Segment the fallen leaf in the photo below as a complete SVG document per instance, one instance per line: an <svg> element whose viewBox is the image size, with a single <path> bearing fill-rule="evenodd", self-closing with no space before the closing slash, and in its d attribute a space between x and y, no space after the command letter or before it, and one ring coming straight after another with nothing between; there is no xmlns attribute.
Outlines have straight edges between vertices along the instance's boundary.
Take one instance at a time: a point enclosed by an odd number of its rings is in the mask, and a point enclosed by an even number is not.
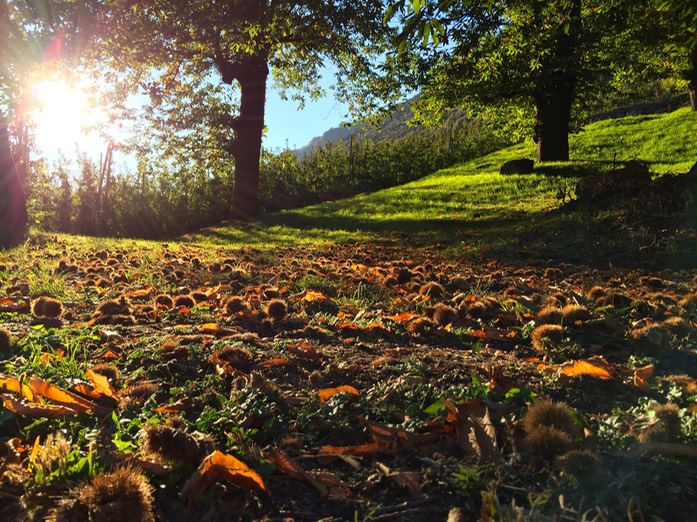
<svg viewBox="0 0 697 522"><path fill-rule="evenodd" d="M117 399L117 394L107 377L101 374L97 373L90 369L87 369L85 373L87 377L92 383L96 392L100 393L102 395L113 399Z"/></svg>
<svg viewBox="0 0 697 522"><path fill-rule="evenodd" d="M22 396L30 401L32 401L34 397L33 393L31 389L26 383L22 383L16 378L12 376L8 376L0 375L0 390L11 391L16 393L20 393Z"/></svg>
<svg viewBox="0 0 697 522"><path fill-rule="evenodd" d="M449 413L447 421L455 424L457 436L461 447L466 454L479 457L483 461L493 461L499 458L500 454L496 440L496 430L492 422L487 405L484 401L475 399L454 405L448 402L444 403Z"/></svg>
<svg viewBox="0 0 697 522"><path fill-rule="evenodd" d="M360 398L360 394L358 390L352 386L348 385L344 385L336 387L330 388L326 388L319 390L318 394L321 403L324 403L328 400L333 396L340 393L347 393L351 395L356 399Z"/></svg>
<svg viewBox="0 0 697 522"><path fill-rule="evenodd" d="M0 398L4 401L5 408L15 414L33 418L47 417L48 418L55 418L70 415L77 415L79 411L63 405L53 405L31 402L19 401L8 395L0 394Z"/></svg>
<svg viewBox="0 0 697 522"><path fill-rule="evenodd" d="M388 316L388 318L400 323L404 323L420 317L416 314L408 312L403 313L391 316Z"/></svg>
<svg viewBox="0 0 697 522"><path fill-rule="evenodd" d="M34 393L44 397L60 404L68 406L75 411L82 412L94 412L97 408L96 404L71 392L39 378L31 377L29 380L29 385Z"/></svg>
<svg viewBox="0 0 697 522"><path fill-rule="evenodd" d="M381 463L378 463L378 467L382 473L400 487L406 489L412 497L416 498L422 496L421 490L420 477L417 472L399 471L394 471L387 466Z"/></svg>
<svg viewBox="0 0 697 522"><path fill-rule="evenodd" d="M213 482L217 478L222 478L229 482L249 491L266 491L266 487L261 476L256 472L252 470L243 462L231 455L216 450L205 458L193 475L188 479L181 491L179 496L181 500L186 502L188 507L192 507L198 498Z"/></svg>
<svg viewBox="0 0 697 522"><path fill-rule="evenodd" d="M653 375L655 368L655 364L650 364L640 368L635 369L633 379L634 385L646 391L650 390L649 380Z"/></svg>
<svg viewBox="0 0 697 522"><path fill-rule="evenodd" d="M311 290L307 290L302 298L303 301L308 302L322 302L326 300L327 296L321 292Z"/></svg>
<svg viewBox="0 0 697 522"><path fill-rule="evenodd" d="M616 370L602 357L598 356L584 360L566 362L560 366L560 377L568 379L574 377L584 375L593 376L602 379L607 380L616 378L617 374Z"/></svg>
<svg viewBox="0 0 697 522"><path fill-rule="evenodd" d="M321 482L313 477L307 472L296 462L278 448L273 448L267 457L276 464L278 471L284 474L308 483L314 487L321 495L326 496L329 494L329 489Z"/></svg>

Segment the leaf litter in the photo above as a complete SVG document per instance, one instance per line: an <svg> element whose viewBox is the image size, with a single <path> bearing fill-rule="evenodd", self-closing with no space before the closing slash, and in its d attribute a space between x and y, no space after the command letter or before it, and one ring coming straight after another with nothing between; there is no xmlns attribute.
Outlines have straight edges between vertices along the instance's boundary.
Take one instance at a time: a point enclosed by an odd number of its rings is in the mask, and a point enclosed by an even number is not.
<svg viewBox="0 0 697 522"><path fill-rule="evenodd" d="M528 518L596 516L614 519L634 511L678 520L697 505L692 457L697 440L696 277L695 271L599 270L568 264L554 267L459 259L437 248L417 249L348 245L309 250L281 249L271 254L252 249L211 251L179 245L158 251L68 252L50 262L78 267L64 276L65 294L82 297L60 302L61 315L38 325L31 316L28 280L15 276L0 289L0 315L13 343L0 365L2 390L0 493L13 500L0 510L3 519L48 517L59 508L54 501L76 485L124 464L142 469L157 492L150 510L165 520L177 520L184 507L190 518L341 520L370 515L403 520L446 519L452 507L472 518L497 519L516 512ZM203 434L217 448L202 461L176 462L167 467L149 460L142 433L155 429L165 450L168 438ZM38 474L25 447L40 448L57 431L70 434L71 457ZM552 418L534 425L524 420L529 407L545 399L559 401L571 412L574 428ZM42 250L28 250L29 261L46 262ZM670 494L655 496L658 480ZM607 492L597 484L613 484Z"/></svg>

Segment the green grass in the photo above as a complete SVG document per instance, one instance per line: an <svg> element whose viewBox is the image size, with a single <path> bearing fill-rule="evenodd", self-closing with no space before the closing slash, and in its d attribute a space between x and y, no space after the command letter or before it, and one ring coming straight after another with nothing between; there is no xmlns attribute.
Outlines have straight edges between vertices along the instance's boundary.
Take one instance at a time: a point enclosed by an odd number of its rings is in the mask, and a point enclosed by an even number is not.
<svg viewBox="0 0 697 522"><path fill-rule="evenodd" d="M609 170L634 158L646 162L655 175L686 172L697 158L697 147L692 139L697 131L697 113L691 113L686 108L667 114L630 117L593 123L570 137L570 162L538 164L533 174L502 176L497 172L504 161L524 157L535 158L535 143L521 143L457 166L439 171L419 180L400 186L343 200L263 216L258 223L242 226L221 226L188 236L187 240L201 243L264 247L275 246L317 245L352 242L373 242L398 243L406 239L416 244L444 243L458 250L485 255L501 255L511 249L545 249L555 237L562 239L568 227L587 228L589 216L580 214L549 215L560 203L557 196L560 191L572 191L579 177ZM541 245L521 244L520 238L527 235L552 235ZM609 212L604 218L611 221L614 216ZM569 245L561 243L560 248L569 249ZM602 223L603 215L595 217Z"/></svg>
<svg viewBox="0 0 697 522"><path fill-rule="evenodd" d="M611 225L616 216L610 211L592 216L582 212L561 214L549 212L560 206L559 191L572 191L579 177L609 170L632 159L639 159L648 164L655 175L686 172L697 159L697 146L692 138L697 132L697 115L684 108L671 113L607 120L588 125L581 132L570 137L570 162L537 164L533 174L503 176L498 173L500 164L510 159L535 157L535 144L530 141L512 146L454 167L441 170L411 183L351 198L263 216L256 222L248 224L226 223L183 237L183 242L230 248L253 247L268 253L280 248L307 245L318 247L350 243L402 244L405 240L414 245L444 244L459 254L468 253L489 256L523 255L541 257L575 249L587 249L594 226ZM29 246L61 256L79 244L88 249L109 248L136 249L143 247L153 250L153 257L136 267L128 267L127 274L136 277L148 272L152 263L156 263L160 244L128 240L103 240L57 235L57 239L38 234ZM32 289L35 294L51 290L38 285ZM568 232L572 229L581 232L572 238Z"/></svg>

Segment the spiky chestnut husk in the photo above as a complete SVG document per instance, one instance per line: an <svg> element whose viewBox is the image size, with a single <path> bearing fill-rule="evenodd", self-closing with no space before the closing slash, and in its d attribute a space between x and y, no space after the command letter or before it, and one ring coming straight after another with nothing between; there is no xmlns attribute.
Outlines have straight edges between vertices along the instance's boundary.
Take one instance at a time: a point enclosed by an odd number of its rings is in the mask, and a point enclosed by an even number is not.
<svg viewBox="0 0 697 522"><path fill-rule="evenodd" d="M153 488L144 476L132 468L119 468L112 472L97 475L87 484L72 491L68 498L61 500L49 520L62 521L68 520L73 521L110 522L116 520L125 520L131 522L154 522L155 518L152 511L153 503Z"/></svg>
<svg viewBox="0 0 697 522"><path fill-rule="evenodd" d="M187 295L181 295L177 296L174 300L174 306L184 306L188 308L192 308L196 303L194 299L191 295L185 294Z"/></svg>
<svg viewBox="0 0 697 522"><path fill-rule="evenodd" d="M445 295L445 291L444 287L440 284L436 282L431 281L431 282L426 283L421 286L419 292L420 295L430 298L440 298Z"/></svg>
<svg viewBox="0 0 697 522"><path fill-rule="evenodd" d="M273 299L267 304L266 309L266 313L272 320L277 321L281 321L286 317L288 309L287 304L283 300L279 299Z"/></svg>
<svg viewBox="0 0 697 522"><path fill-rule="evenodd" d="M578 431L576 420L572 411L566 404L546 399L532 404L528 409L522 420L522 425L527 433L532 433L540 427L544 426L548 427L552 427L567 434L573 439Z"/></svg>
<svg viewBox="0 0 697 522"><path fill-rule="evenodd" d="M601 467L601 458L597 453L587 450L572 450L558 457L555 462L555 467L561 471L576 478L580 483L586 483L595 481L598 477Z"/></svg>
<svg viewBox="0 0 697 522"><path fill-rule="evenodd" d="M563 307L561 311L563 318L564 324L572 324L578 321L587 321L591 316L589 310L584 306L576 304L570 304Z"/></svg>
<svg viewBox="0 0 697 522"><path fill-rule="evenodd" d="M174 301L170 295L164 294L160 294L156 296L154 301L156 306L160 306L168 308L172 308L174 305Z"/></svg>
<svg viewBox="0 0 697 522"><path fill-rule="evenodd" d="M13 345L11 333L5 328L0 328L0 352L11 352Z"/></svg>
<svg viewBox="0 0 697 522"><path fill-rule="evenodd" d="M537 313L535 318L535 322L540 325L549 324L554 324L558 325L561 321L563 317L562 309L555 306L546 306Z"/></svg>
<svg viewBox="0 0 697 522"><path fill-rule="evenodd" d="M153 456L163 462L171 462L181 464L191 463L196 464L201 462L205 456L212 452L214 448L213 438L199 433L191 434L177 427L164 425L150 425L143 428L142 443L142 448L145 453Z"/></svg>
<svg viewBox="0 0 697 522"><path fill-rule="evenodd" d="M681 432L680 410L674 403L668 403L664 405L658 405L653 408L654 416L651 422L643 429L639 432L638 436L639 442L675 442L679 439Z"/></svg>
<svg viewBox="0 0 697 522"><path fill-rule="evenodd" d="M231 366L245 373L249 373L253 367L254 361L254 356L252 352L247 349L237 346L226 346L217 352L218 359L229 362Z"/></svg>
<svg viewBox="0 0 697 522"><path fill-rule="evenodd" d="M641 354L651 356L657 356L669 351L671 348L671 337L667 330L659 325L652 324L630 332L630 336L635 351Z"/></svg>
<svg viewBox="0 0 697 522"><path fill-rule="evenodd" d="M544 324L534 329L531 335L531 343L533 347L540 351L546 351L550 343L557 344L563 340L564 334L564 328L557 324Z"/></svg>
<svg viewBox="0 0 697 522"><path fill-rule="evenodd" d="M435 306L433 313L433 321L437 324L441 326L445 326L452 323L458 319L458 311L451 306L447 305L443 303L440 303Z"/></svg>
<svg viewBox="0 0 697 522"><path fill-rule="evenodd" d="M63 312L63 306L61 302L54 298L46 296L40 296L32 304L32 314L37 317L56 318L60 317Z"/></svg>
<svg viewBox="0 0 697 522"><path fill-rule="evenodd" d="M530 463L535 466L538 466L553 463L559 456L563 455L571 450L573 446L573 441L569 434L552 426L541 425L536 427L534 431L526 433L524 440L525 451Z"/></svg>
<svg viewBox="0 0 697 522"><path fill-rule="evenodd" d="M234 296L229 298L225 304L225 308L226 312L230 315L243 310L247 308L246 304L242 298L238 296Z"/></svg>

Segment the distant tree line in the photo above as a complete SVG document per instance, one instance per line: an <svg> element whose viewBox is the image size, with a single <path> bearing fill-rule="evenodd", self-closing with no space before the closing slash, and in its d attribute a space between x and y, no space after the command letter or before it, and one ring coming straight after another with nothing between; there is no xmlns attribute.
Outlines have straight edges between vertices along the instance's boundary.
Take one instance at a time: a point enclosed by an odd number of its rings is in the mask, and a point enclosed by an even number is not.
<svg viewBox="0 0 697 522"><path fill-rule="evenodd" d="M65 158L50 166L44 159L30 165L33 174L28 185L29 207L35 225L47 230L79 234L150 238L172 237L218 223L228 218L233 172L217 168L202 176L195 165L190 172L175 172L171 164L142 164L133 172L110 173L109 178L102 174L107 168L82 155L73 166ZM461 119L437 127L418 129L396 138L372 139L358 135L352 141L327 143L301 156L290 150L262 152L260 175L260 199L265 211L275 211L376 190L411 181L444 167L496 150L507 143L478 122Z"/></svg>

